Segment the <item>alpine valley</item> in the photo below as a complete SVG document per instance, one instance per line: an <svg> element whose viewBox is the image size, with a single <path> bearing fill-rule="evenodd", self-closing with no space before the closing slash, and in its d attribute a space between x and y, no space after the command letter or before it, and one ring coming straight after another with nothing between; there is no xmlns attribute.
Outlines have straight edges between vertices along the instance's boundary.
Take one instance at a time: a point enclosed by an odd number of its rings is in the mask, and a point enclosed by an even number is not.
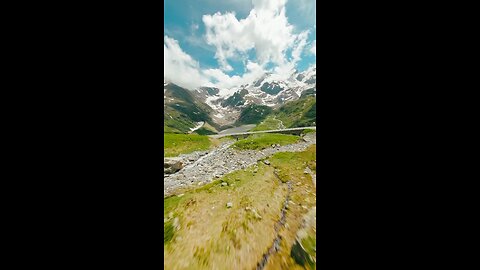
<svg viewBox="0 0 480 270"><path fill-rule="evenodd" d="M280 128L299 127L315 125L316 113L316 67L313 66L302 72L295 72L285 80L275 74L267 73L248 84L222 89L214 87L202 87L194 89L186 89L168 81L164 81L164 133L197 133L203 135L215 134L225 129L254 123L260 131L264 125L266 130L270 122L275 123Z"/></svg>

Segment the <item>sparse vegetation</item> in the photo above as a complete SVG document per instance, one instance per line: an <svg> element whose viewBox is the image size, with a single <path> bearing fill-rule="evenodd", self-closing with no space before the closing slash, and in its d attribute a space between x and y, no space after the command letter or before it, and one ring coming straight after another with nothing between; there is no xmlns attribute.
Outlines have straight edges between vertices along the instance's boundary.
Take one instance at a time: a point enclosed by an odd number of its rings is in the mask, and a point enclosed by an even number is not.
<svg viewBox="0 0 480 270"><path fill-rule="evenodd" d="M180 134L164 133L164 156L167 157L178 156L179 154L188 153L195 151L207 150L212 144L211 140L206 136L195 134Z"/></svg>
<svg viewBox="0 0 480 270"><path fill-rule="evenodd" d="M231 146L234 148L244 150L259 150L264 149L269 147L273 144L277 144L282 145L291 144L296 142L301 138L298 136L291 135L272 133L266 133L262 134L254 134L245 139L240 140L236 142Z"/></svg>
<svg viewBox="0 0 480 270"><path fill-rule="evenodd" d="M164 114L164 132L179 133L186 133L190 131L190 129L196 126L196 122L201 122L199 121L207 122L214 126L215 125L209 115L212 110L208 105L202 103L195 98L190 91L174 84L170 84L165 87Z"/></svg>
<svg viewBox="0 0 480 270"><path fill-rule="evenodd" d="M262 105L250 104L252 105L247 106L241 113L239 119L237 120L237 124L255 124L259 123L265 119L272 111L272 108Z"/></svg>
<svg viewBox="0 0 480 270"><path fill-rule="evenodd" d="M262 161L248 168L230 173L217 180L198 188L181 190L182 196L172 196L164 199L164 215L172 220L177 216L181 223L177 231L170 221L163 224L167 236L164 240L165 251L164 258L164 266L173 269L189 267L193 269L212 269L212 265L220 269L253 269L276 237L273 225L279 220L281 209L286 198L287 185L282 182L291 181L292 189L290 196L292 202L286 215L286 225L280 230L281 240L281 249L269 259L265 269L296 269L300 267L290 255L291 249L295 241L295 235L301 226L302 216L306 214L308 209L315 205L315 190L311 177L303 173L307 163L315 161L315 146L303 152L289 153L278 153L269 158L271 165L265 165ZM232 202L232 208L226 208L226 202Z"/></svg>
<svg viewBox="0 0 480 270"><path fill-rule="evenodd" d="M310 129L306 129L302 131L303 134L314 133L316 132L316 130Z"/></svg>
<svg viewBox="0 0 480 270"><path fill-rule="evenodd" d="M282 120L286 127L292 127L311 126L316 120L316 101L315 97L311 96L294 101L288 102L278 109L275 113L276 118Z"/></svg>
<svg viewBox="0 0 480 270"><path fill-rule="evenodd" d="M254 128L250 131L255 131L272 130L279 129L281 125L281 121L277 119L276 119L271 115L268 116L268 117Z"/></svg>
<svg viewBox="0 0 480 270"><path fill-rule="evenodd" d="M315 97L311 96L307 96L295 101L288 102L279 108L273 111L251 131L256 131L278 129L281 122L285 128L294 127L299 127L310 126L315 125L316 117L316 101Z"/></svg>
<svg viewBox="0 0 480 270"><path fill-rule="evenodd" d="M200 135L208 135L217 134L218 132L216 128L207 123L205 123L202 127L194 132Z"/></svg>

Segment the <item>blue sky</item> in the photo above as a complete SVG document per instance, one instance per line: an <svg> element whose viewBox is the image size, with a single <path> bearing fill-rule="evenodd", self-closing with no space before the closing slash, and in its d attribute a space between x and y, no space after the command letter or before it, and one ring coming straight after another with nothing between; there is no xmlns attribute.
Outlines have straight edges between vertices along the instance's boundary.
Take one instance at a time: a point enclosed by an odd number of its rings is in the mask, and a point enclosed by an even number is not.
<svg viewBox="0 0 480 270"><path fill-rule="evenodd" d="M302 71L315 64L316 58L316 33L315 0L164 0L164 54L165 80L173 82L188 88L193 88L203 85L211 85L221 87L231 87L248 81L264 72L269 72L285 74L294 69Z"/></svg>

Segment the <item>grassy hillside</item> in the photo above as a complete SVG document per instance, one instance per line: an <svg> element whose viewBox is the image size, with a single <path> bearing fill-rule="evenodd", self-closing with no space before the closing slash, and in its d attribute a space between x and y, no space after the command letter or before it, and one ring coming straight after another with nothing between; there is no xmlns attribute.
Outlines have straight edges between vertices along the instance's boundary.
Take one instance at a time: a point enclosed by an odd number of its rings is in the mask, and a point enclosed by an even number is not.
<svg viewBox="0 0 480 270"><path fill-rule="evenodd" d="M267 166L261 162L251 167L228 174L218 180L196 189L181 190L182 196L172 196L164 199L164 269L255 269L262 256L271 247L275 237L280 236L280 249L268 259L265 269L305 269L296 262L296 253L291 251L295 244L295 236L302 227L302 220L316 204L315 187L310 176L304 173L305 167L315 161L315 145L303 152L289 153L278 153L270 158L271 165ZM287 199L289 203L285 213L285 226L280 226L279 232L275 229L281 217L283 205ZM310 255L315 256L313 248L307 248ZM233 207L227 208L226 203L231 202ZM311 238L315 237L313 232L308 232Z"/></svg>
<svg viewBox="0 0 480 270"><path fill-rule="evenodd" d="M189 90L185 89L174 84L170 84L165 87L166 91L164 95L166 96L164 104L164 132L175 133L187 133L192 128L196 126L196 123L201 121L209 123L213 126L217 126L212 120L209 115L211 111L211 108L196 99Z"/></svg>
<svg viewBox="0 0 480 270"><path fill-rule="evenodd" d="M194 121L193 121L188 117L184 114L177 110L169 106L165 106L164 113L164 133L185 133L187 132L196 125Z"/></svg>
<svg viewBox="0 0 480 270"><path fill-rule="evenodd" d="M284 128L294 127L311 126L315 125L316 121L316 101L315 97L311 96L307 96L298 100L289 102L285 104L276 110L272 112L258 125L252 131L276 129L283 124Z"/></svg>
<svg viewBox="0 0 480 270"><path fill-rule="evenodd" d="M166 133L168 134L164 134L164 156L167 157L178 156L179 154L188 153L196 151L207 150L212 146L212 141L206 136L195 134L171 134Z"/></svg>
<svg viewBox="0 0 480 270"><path fill-rule="evenodd" d="M272 111L272 108L262 105L250 104L252 105L247 106L241 113L239 119L238 118L237 123L238 125L247 124L255 124L259 123L265 119Z"/></svg>
<svg viewBox="0 0 480 270"><path fill-rule="evenodd" d="M316 120L316 101L315 97L310 96L295 101L289 102L284 105L278 109L275 113L276 119L282 120L283 124L287 127L298 127L304 125L312 125Z"/></svg>
<svg viewBox="0 0 480 270"><path fill-rule="evenodd" d="M195 133L201 135L208 135L217 134L218 132L218 130L214 127L207 123L205 123L204 126L194 132Z"/></svg>
<svg viewBox="0 0 480 270"><path fill-rule="evenodd" d="M270 114L272 115L267 116L267 118L254 128L250 131L256 131L269 130L280 129L283 127L283 123L281 120L277 119L276 119L274 114Z"/></svg>
<svg viewBox="0 0 480 270"><path fill-rule="evenodd" d="M240 140L236 142L231 146L234 148L244 150L261 150L267 148L272 146L270 145L277 144L282 145L291 144L297 142L300 138L299 136L271 133L266 133L262 134L258 134L250 135L248 138Z"/></svg>

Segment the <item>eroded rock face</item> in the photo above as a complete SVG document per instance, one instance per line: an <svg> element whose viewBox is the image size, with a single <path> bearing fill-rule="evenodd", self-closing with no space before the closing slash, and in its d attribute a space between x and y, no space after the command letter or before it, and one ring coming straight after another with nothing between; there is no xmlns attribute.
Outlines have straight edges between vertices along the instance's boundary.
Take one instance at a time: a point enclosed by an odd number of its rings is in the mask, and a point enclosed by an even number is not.
<svg viewBox="0 0 480 270"><path fill-rule="evenodd" d="M183 164L182 159L178 158L164 158L164 173L167 174L172 174L178 171L183 168L184 165Z"/></svg>

